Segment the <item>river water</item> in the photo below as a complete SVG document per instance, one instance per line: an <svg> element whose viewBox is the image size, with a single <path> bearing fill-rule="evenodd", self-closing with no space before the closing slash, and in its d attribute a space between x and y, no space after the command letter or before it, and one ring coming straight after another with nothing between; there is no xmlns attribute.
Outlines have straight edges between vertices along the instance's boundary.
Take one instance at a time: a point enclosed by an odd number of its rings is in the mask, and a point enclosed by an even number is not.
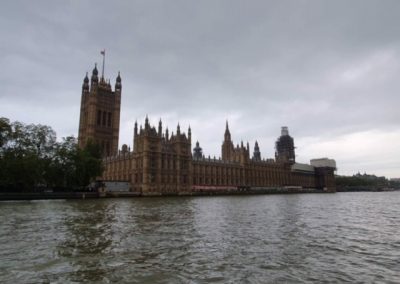
<svg viewBox="0 0 400 284"><path fill-rule="evenodd" d="M248 196L142 198L116 199L0 202L0 283L64 283L68 282L121 283L278 283L369 282L400 283L400 192L270 195Z"/></svg>

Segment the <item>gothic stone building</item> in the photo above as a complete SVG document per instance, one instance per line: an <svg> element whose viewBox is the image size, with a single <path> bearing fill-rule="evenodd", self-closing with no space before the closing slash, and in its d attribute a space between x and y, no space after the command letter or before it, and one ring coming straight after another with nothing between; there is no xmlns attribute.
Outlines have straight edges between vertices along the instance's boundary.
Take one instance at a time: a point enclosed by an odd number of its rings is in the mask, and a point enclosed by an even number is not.
<svg viewBox="0 0 400 284"><path fill-rule="evenodd" d="M89 79L86 73L82 87L81 103L79 129L78 141L79 147L84 147L89 140L100 145L104 156L117 155L118 149L120 115L121 93L122 88L120 74L116 77L115 91L113 91L110 82L105 80L102 75L99 81L97 66L92 71L91 81L89 86Z"/></svg>
<svg viewBox="0 0 400 284"><path fill-rule="evenodd" d="M147 116L143 127L134 122L133 149L123 144L121 151L117 149L118 142L121 93L121 78L119 74L116 80L115 91L112 91L110 83L102 78L98 79L97 67L93 70L90 87L87 74L83 81L79 134L79 146L83 147L88 140L92 140L100 145L105 157L103 161L105 170L101 179L107 181L128 181L131 185L131 191L138 192L145 195L190 194L202 191L225 191L252 190L272 188L310 188L335 190L334 170L336 166L334 161L325 158L312 160L310 165L295 163L295 150L293 138L289 134L287 127L282 127L281 135L276 142L276 148L275 159L262 159L257 141L251 157L249 143L245 147L242 141L240 145L234 146L227 121L221 152L221 158L205 158L198 141L192 151L191 131L190 126L187 133L182 132L178 123L175 134L163 129L161 119L157 128L150 125Z"/></svg>

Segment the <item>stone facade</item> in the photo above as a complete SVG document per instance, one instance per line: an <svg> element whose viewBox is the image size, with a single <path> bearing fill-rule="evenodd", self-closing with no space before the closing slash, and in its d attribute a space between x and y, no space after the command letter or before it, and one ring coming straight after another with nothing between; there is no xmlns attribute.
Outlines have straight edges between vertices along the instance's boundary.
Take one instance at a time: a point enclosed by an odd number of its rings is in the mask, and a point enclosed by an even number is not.
<svg viewBox="0 0 400 284"><path fill-rule="evenodd" d="M163 134L161 120L157 129L149 125L147 117L144 126L139 129L135 122L133 148L132 152L125 144L118 155L104 158L105 171L103 176L103 180L111 180L130 181L132 191L148 195L189 194L198 191L210 190L217 191L225 191L270 188L308 188L325 189L331 191L335 190L334 172L335 168L327 167L320 168L309 165L294 163L294 145L292 155L288 155L284 150L281 154L277 149L276 159L262 160L257 141L252 159L250 157L249 145L244 146L243 143L234 147L227 123L221 151L222 158L207 158L202 155L202 150L198 141L191 154L191 129L189 128L187 133L181 133L179 124L175 133L169 136L168 129ZM292 142L294 139L286 134L279 137L277 141L289 138L284 136L288 136Z"/></svg>
<svg viewBox="0 0 400 284"><path fill-rule="evenodd" d="M100 146L104 156L116 155L118 151L120 116L121 93L122 87L120 74L116 77L115 91L112 91L111 84L102 77L99 80L97 66L93 69L90 84L87 73L84 79L82 87L81 103L78 142L79 146L83 147L91 140Z"/></svg>
<svg viewBox="0 0 400 284"><path fill-rule="evenodd" d="M275 145L276 149L275 159L262 159L259 145L256 140L252 158L250 154L249 142L245 146L242 142L234 146L227 121L221 151L221 158L206 158L198 141L192 151L191 131L190 126L187 133L181 131L178 124L175 134L163 129L161 119L157 128L150 125L147 116L143 127L135 124L132 150L125 145L118 151L121 93L122 88L120 75L116 78L115 91L112 91L110 83L105 81L102 76L99 81L97 67L94 67L90 83L87 74L83 81L79 131L79 146L84 147L89 140L99 144L105 157L103 161L105 170L101 179L105 181L128 181L131 185L131 191L147 195L189 194L201 191L231 191L252 190L274 188L314 188L335 191L334 167L299 164L295 162L295 153L294 140L289 134L287 127L282 127L281 135L277 140Z"/></svg>

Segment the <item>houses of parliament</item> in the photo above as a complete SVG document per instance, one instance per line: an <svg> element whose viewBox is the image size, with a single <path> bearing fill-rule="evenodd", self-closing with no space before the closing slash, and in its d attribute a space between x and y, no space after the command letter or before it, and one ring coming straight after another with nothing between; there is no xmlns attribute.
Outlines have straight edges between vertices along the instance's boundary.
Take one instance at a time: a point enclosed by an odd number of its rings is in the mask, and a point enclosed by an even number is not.
<svg viewBox="0 0 400 284"><path fill-rule="evenodd" d="M130 183L130 191L146 195L191 194L204 191L229 191L254 190L268 188L320 189L330 191L335 191L334 172L336 168L335 161L327 158L311 160L311 164L304 164L296 163L294 140L290 135L287 127L282 127L281 134L277 139L275 146L275 157L270 159L262 159L258 143L256 141L251 156L249 143L234 145L228 123L226 121L225 132L222 136L221 158L211 158L204 155L199 143L192 144L192 133L190 127L186 131L182 131L178 123L175 133L163 128L161 119L157 126L150 125L147 115L143 127L135 122L133 132L133 145L132 149L125 144L118 150L122 85L121 75L117 74L114 91L109 80L105 80L103 74L100 76L96 65L89 80L88 74L84 77L82 88L78 141L79 147L83 147L90 140L98 144L104 156L103 161L104 171L101 179L105 181L125 181Z"/></svg>

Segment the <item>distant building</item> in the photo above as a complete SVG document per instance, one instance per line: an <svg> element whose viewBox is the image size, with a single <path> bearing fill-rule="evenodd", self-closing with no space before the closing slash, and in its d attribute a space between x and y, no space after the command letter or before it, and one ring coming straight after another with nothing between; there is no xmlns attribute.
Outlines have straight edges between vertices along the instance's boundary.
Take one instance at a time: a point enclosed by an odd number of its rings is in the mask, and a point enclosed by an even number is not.
<svg viewBox="0 0 400 284"><path fill-rule="evenodd" d="M310 162L311 166L318 167L325 167L336 168L336 161L332 159L324 158L321 158L317 159L311 159Z"/></svg>
<svg viewBox="0 0 400 284"><path fill-rule="evenodd" d="M90 139L99 144L104 152L104 165L105 169L102 177L103 181L125 181L130 183L132 191L139 192L144 195L187 194L203 190L240 190L254 188L276 188L283 187L306 188L317 188L335 191L334 172L336 168L335 160L323 159L312 160L312 165L300 164L295 162L295 151L294 140L289 134L288 127L282 127L281 135L276 142L276 148L275 159L262 159L259 144L255 142L253 154L251 158L249 143L244 146L243 141L235 146L232 140L228 122L226 124L223 142L221 148L221 158L205 157L198 141L192 151L191 130L189 126L187 132L181 132L180 124L170 136L168 128L163 131L161 119L156 127L150 125L147 116L143 127L135 122L133 134L133 146L132 150L125 145L118 151L118 146L121 94L121 79L119 73L115 85L115 91L111 91L111 85L102 78L98 79L97 67L93 70L90 87L87 75L84 80L82 91L81 114L79 132L79 146L83 147Z"/></svg>

